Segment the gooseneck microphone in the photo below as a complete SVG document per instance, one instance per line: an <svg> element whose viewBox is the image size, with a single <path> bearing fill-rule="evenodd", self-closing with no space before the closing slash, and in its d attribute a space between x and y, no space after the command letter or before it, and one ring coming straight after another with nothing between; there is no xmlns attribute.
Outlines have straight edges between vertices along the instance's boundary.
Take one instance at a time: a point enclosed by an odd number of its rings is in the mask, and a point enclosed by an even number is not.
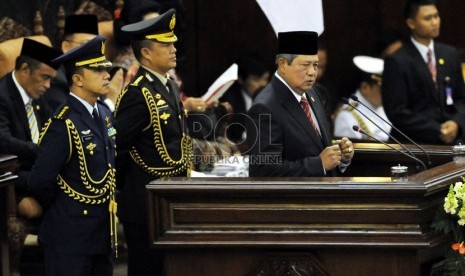
<svg viewBox="0 0 465 276"><path fill-rule="evenodd" d="M345 104L349 105L350 106L356 110L374 125L389 137L399 145L407 152L412 156L416 156L408 149L394 137L389 133L387 132L377 124L370 118L368 116L355 106L351 104L347 98L342 98L341 101ZM367 132L362 132L360 133L364 134ZM372 136L368 135L366 136L370 137ZM378 139L374 139L377 140L378 142Z"/></svg>
<svg viewBox="0 0 465 276"><path fill-rule="evenodd" d="M369 110L370 111L387 124L398 132L411 143L415 145L418 148L424 153L428 160L428 166L431 167L432 163L429 155L424 149L423 147L422 147L405 134L392 124L388 121L382 117L373 110L367 106L367 105L360 101L356 95L351 95L350 98L355 101L359 103ZM377 126L378 128L380 127L378 126Z"/></svg>
<svg viewBox="0 0 465 276"><path fill-rule="evenodd" d="M408 157L414 160L418 163L421 164L425 171L427 168L425 164L421 160L417 158L413 155L407 153L395 148L388 144L384 142L369 134L358 126L356 125L355 125L351 128L355 131L361 133L378 142L383 144L388 147Z"/></svg>

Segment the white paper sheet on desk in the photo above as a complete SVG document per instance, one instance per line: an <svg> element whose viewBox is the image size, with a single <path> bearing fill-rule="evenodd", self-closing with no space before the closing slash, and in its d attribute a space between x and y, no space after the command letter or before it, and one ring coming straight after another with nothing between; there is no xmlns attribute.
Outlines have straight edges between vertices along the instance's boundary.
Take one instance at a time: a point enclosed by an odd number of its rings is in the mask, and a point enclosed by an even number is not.
<svg viewBox="0 0 465 276"><path fill-rule="evenodd" d="M215 101L219 99L226 91L238 78L238 65L234 63L219 77L215 81L209 88L207 92L201 97L208 105Z"/></svg>

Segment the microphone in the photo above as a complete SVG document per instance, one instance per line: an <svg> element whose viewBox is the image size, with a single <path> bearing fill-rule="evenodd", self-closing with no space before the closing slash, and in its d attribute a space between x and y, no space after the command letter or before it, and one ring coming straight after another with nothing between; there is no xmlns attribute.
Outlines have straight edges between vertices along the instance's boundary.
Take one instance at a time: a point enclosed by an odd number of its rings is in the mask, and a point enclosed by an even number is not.
<svg viewBox="0 0 465 276"><path fill-rule="evenodd" d="M374 125L389 137L393 140L399 145L407 152L412 156L416 156L414 154L401 143L389 133L387 132L377 124L374 121L361 111L355 106L350 103L348 99L343 97L341 100L344 104L346 104L350 106L356 110ZM368 135L366 136L370 137L372 136ZM377 140L378 142L378 139L374 139ZM361 133L364 134L366 133Z"/></svg>
<svg viewBox="0 0 465 276"><path fill-rule="evenodd" d="M352 129L357 132L361 133L378 142L383 144L388 147L410 158L414 160L423 166L424 170L427 170L427 168L425 164L419 159L414 156L415 155L408 154L402 151L397 149L386 143L380 140L369 134L358 126L357 125L353 125Z"/></svg>
<svg viewBox="0 0 465 276"><path fill-rule="evenodd" d="M427 158L428 160L428 166L431 167L432 163L429 155L424 149L423 147L422 147L405 134L392 124L388 121L386 120L366 105L363 102L359 101L358 97L354 95L351 95L350 98L355 101L359 103L365 107L369 110L379 118L387 124L398 132L411 143L413 144L422 151ZM358 110L357 110L357 111L361 112Z"/></svg>

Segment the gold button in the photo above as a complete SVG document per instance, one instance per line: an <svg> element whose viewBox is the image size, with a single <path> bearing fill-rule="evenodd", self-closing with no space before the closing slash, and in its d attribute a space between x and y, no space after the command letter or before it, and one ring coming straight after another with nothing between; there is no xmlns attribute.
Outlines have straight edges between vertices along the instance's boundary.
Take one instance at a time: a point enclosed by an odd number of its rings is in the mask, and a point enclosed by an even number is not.
<svg viewBox="0 0 465 276"><path fill-rule="evenodd" d="M87 209L86 211L85 209L83 212L84 215L87 215L88 213Z"/></svg>

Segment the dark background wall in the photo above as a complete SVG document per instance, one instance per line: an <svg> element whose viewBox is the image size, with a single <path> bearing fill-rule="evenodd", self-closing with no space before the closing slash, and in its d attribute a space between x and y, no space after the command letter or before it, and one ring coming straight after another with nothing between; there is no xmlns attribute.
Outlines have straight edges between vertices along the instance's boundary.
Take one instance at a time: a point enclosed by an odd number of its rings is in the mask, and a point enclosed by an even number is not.
<svg viewBox="0 0 465 276"><path fill-rule="evenodd" d="M277 39L271 26L255 0L220 1L216 0L175 0L176 4L183 3L184 8L180 15L179 52L178 70L184 81L184 90L191 95L202 95L216 78L220 74L241 55L250 52L260 52L270 63L272 69L277 46ZM408 35L403 18L403 0L323 0L326 43L329 61L327 74L334 82L339 94L344 96L352 92L349 85L353 71L352 56L361 54L377 56L376 43L382 30L387 29L396 29ZM40 10L44 19L45 33L53 39L56 29L55 25L58 6L63 5L68 15L77 8L82 1L76 0L1 0L0 5L0 17L7 16L32 29L32 21L36 10ZM461 0L438 1L438 7L442 20L441 35L438 40L451 44L461 49L465 49L465 36L462 30L465 25L465 1ZM113 12L115 0L93 0L98 4ZM307 13L312 16L312 10Z"/></svg>

